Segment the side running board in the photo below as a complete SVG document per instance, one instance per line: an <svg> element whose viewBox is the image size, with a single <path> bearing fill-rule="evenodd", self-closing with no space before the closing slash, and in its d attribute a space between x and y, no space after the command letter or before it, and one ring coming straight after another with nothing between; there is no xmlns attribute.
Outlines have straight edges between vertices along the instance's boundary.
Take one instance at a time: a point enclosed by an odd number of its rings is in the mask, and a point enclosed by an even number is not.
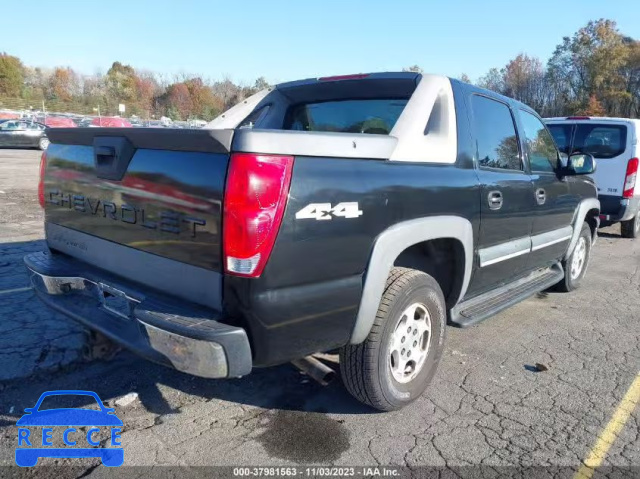
<svg viewBox="0 0 640 479"><path fill-rule="evenodd" d="M558 263L548 268L538 270L521 279L458 304L451 311L450 321L452 325L460 327L468 327L490 317L519 302L558 283L565 276L562 266Z"/></svg>

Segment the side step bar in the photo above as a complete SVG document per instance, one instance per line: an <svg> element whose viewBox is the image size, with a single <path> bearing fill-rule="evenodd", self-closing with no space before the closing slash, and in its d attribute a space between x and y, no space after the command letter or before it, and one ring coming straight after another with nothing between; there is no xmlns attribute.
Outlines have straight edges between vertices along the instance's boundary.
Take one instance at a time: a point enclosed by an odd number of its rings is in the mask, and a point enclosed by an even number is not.
<svg viewBox="0 0 640 479"><path fill-rule="evenodd" d="M452 325L460 327L468 327L490 317L519 302L558 283L565 276L562 266L558 263L550 267L536 271L521 279L458 304L451 311L450 321Z"/></svg>

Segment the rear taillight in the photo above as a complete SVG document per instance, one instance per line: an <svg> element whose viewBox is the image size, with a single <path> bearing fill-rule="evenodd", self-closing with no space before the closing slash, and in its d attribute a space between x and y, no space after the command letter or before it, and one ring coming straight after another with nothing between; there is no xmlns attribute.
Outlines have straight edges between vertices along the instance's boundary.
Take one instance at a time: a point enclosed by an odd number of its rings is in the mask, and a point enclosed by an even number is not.
<svg viewBox="0 0 640 479"><path fill-rule="evenodd" d="M628 161L627 167L624 187L623 190L623 198L630 198L634 196L634 189L636 184L636 180L639 162L639 158L633 158Z"/></svg>
<svg viewBox="0 0 640 479"><path fill-rule="evenodd" d="M223 212L223 255L225 272L240 276L259 277L263 271L272 249L281 223L288 195L294 161L293 157L256 154L237 153L231 155L224 197Z"/></svg>
<svg viewBox="0 0 640 479"><path fill-rule="evenodd" d="M44 151L41 156L39 172L38 195L38 199L41 207L43 208L45 207L44 186L44 179L46 167L46 151Z"/></svg>

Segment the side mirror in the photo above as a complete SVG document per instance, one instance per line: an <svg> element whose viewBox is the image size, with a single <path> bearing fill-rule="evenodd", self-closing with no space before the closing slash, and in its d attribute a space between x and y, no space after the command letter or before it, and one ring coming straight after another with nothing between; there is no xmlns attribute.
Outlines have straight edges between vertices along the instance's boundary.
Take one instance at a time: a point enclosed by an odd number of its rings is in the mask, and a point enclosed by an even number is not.
<svg viewBox="0 0 640 479"><path fill-rule="evenodd" d="M574 153L569 156L566 167L564 171L566 175L585 175L594 173L596 170L596 161L592 154L578 153Z"/></svg>

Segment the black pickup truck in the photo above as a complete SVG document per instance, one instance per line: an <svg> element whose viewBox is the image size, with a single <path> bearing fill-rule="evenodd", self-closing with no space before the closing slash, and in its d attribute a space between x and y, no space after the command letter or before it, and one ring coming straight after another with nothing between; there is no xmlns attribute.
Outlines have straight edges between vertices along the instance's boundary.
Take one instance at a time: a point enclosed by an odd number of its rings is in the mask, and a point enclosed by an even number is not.
<svg viewBox="0 0 640 479"><path fill-rule="evenodd" d="M39 197L45 212L46 239L49 251L25 256L35 291L43 302L149 359L197 376L212 378L245 376L255 367L272 366L339 348L341 377L349 391L359 400L381 410L398 409L418 397L431 381L444 347L445 325L470 326L548 287L572 291L584 276L598 228L599 206L595 184L587 175L596 167L592 156L580 154L561 159L547 128L532 109L508 98L442 76L407 73L380 73L315 79L284 83L245 100L201 130L109 129L56 129L49 132L51 144L42 159Z"/></svg>

